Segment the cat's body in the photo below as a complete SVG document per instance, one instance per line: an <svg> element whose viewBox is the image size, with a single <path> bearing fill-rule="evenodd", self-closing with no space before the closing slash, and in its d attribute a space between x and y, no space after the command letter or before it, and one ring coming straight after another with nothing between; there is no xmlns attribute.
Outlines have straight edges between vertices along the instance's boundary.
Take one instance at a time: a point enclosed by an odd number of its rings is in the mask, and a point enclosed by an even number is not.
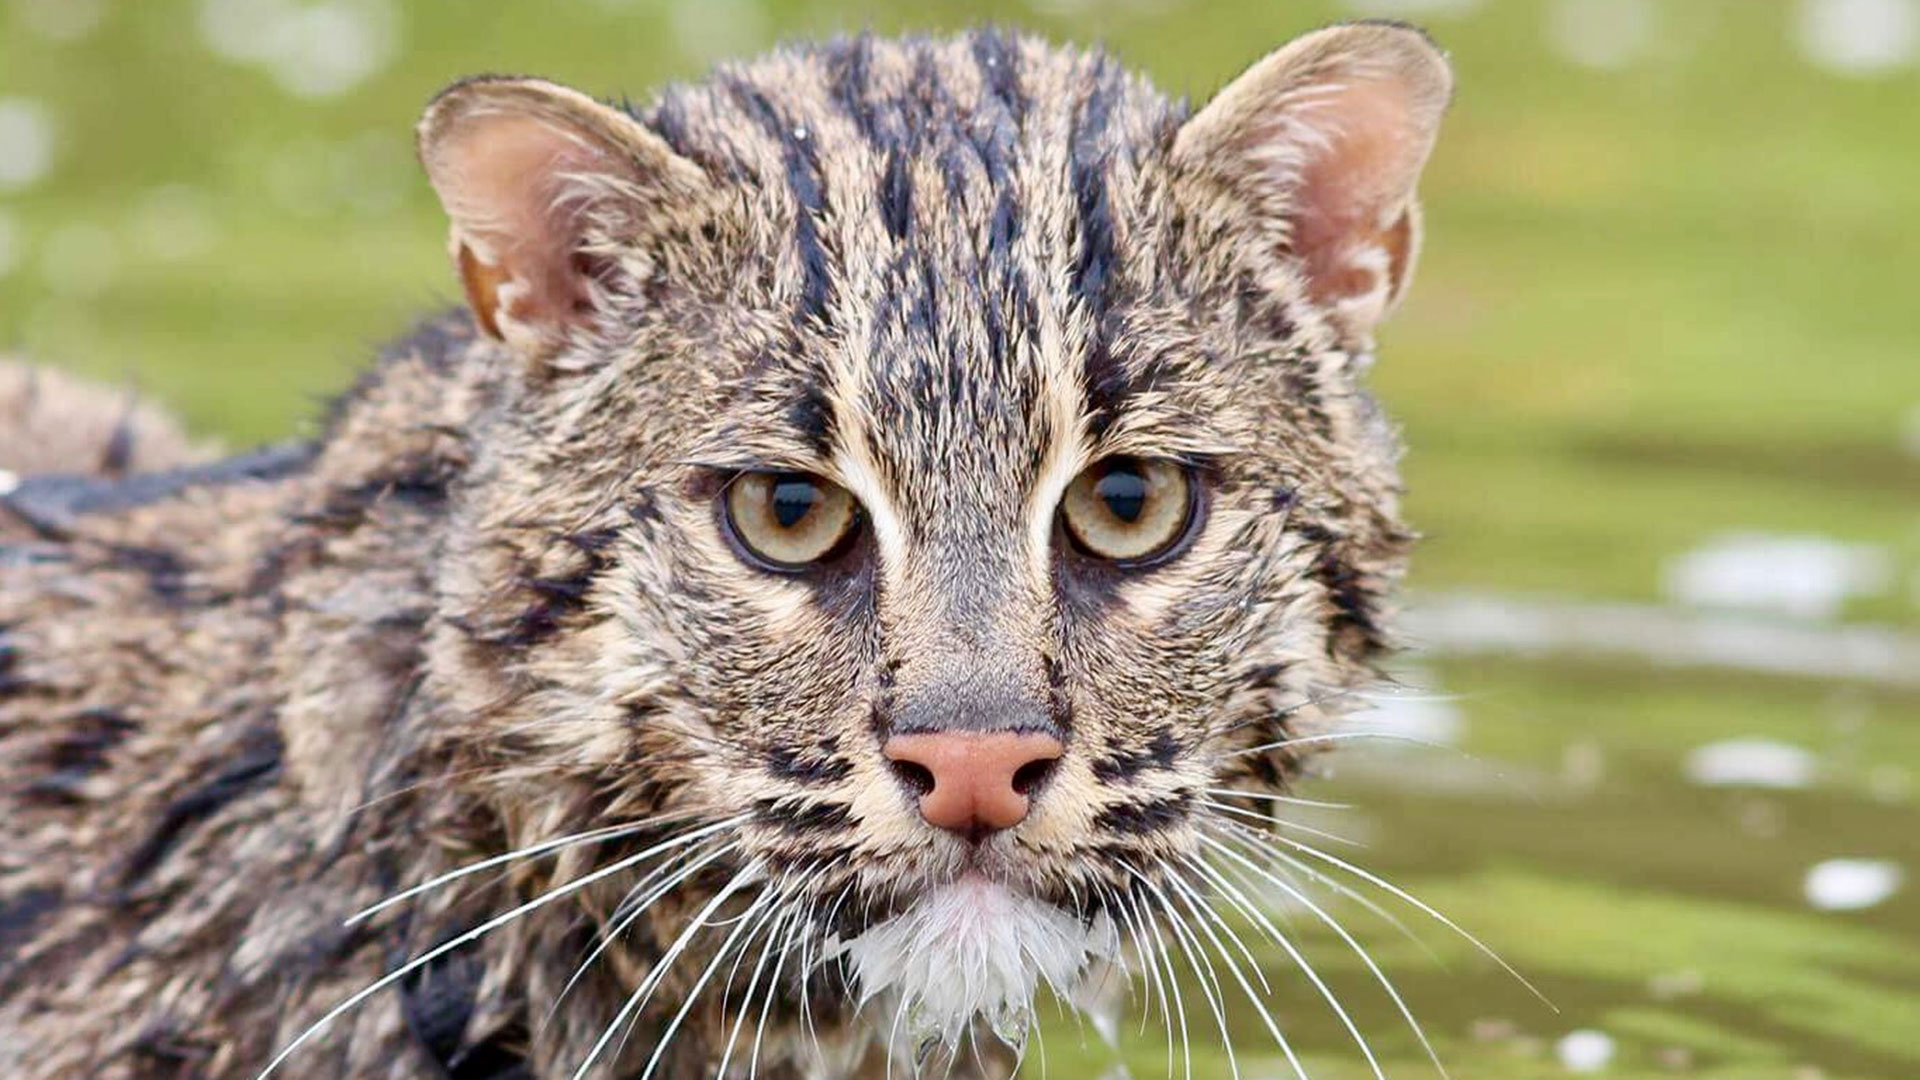
<svg viewBox="0 0 1920 1080"><path fill-rule="evenodd" d="M425 323L345 397L317 443L117 482L28 477L0 510L0 1075L32 1080L255 1076L291 1046L276 1075L367 1078L639 1076L660 1048L657 1076L836 1076L883 1068L888 1049L989 1072L957 1036L1014 1013L1034 986L1141 960L1214 844L1239 835L1209 789L1280 789L1309 745L1262 748L1324 723L1371 674L1408 535L1397 520L1393 444L1357 382L1372 323L1404 284L1415 237L1411 188L1445 97L1445 67L1413 32L1362 25L1327 32L1269 60L1193 119L1107 60L987 32L936 42L856 39L734 67L633 117L541 83L484 80L451 90L423 122L423 155L455 222L455 255L474 309ZM1106 559L1057 505L1097 461L1180 470L1186 524L1150 557ZM855 507L836 546L799 566L764 557L735 515L741 476L804 477ZM1006 820L942 822L946 765L913 746L1043 744ZM1381 148L1365 139L1381 100L1345 116L1339 95L1375 87L1408 119ZM355 913L440 874L549 841L556 844L419 893L348 925ZM437 955L362 1002L356 993L431 951Z"/></svg>

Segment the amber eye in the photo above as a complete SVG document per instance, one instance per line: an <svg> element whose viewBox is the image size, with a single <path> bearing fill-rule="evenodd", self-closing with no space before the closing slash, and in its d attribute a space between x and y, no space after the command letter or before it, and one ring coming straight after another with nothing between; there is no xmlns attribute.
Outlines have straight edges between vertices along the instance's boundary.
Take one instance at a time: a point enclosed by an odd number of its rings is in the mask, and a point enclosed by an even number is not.
<svg viewBox="0 0 1920 1080"><path fill-rule="evenodd" d="M857 503L846 490L822 478L799 472L749 472L740 474L728 486L723 496L725 517L730 532L747 554L771 568L786 571L799 570L837 553L853 533L858 513Z"/></svg>
<svg viewBox="0 0 1920 1080"><path fill-rule="evenodd" d="M1123 564L1146 564L1168 553L1187 534L1194 508L1194 487L1187 468L1170 461L1115 456L1092 465L1073 480L1063 498L1061 512L1068 534L1082 549L1093 556Z"/></svg>

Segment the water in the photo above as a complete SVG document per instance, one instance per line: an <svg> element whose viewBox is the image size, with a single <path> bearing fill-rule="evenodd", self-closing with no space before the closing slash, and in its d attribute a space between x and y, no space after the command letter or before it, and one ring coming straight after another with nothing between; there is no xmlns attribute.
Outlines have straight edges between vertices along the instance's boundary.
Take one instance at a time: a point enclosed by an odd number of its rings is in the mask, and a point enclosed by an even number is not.
<svg viewBox="0 0 1920 1080"><path fill-rule="evenodd" d="M1456 746L1345 746L1303 794L1354 804L1352 811L1314 811L1313 825L1370 838L1362 850L1330 849L1418 896L1483 940L1540 989L1551 1008L1453 932L1369 884L1347 880L1399 917L1417 942L1348 898L1310 888L1394 979L1452 1076L1485 1079L1573 1076L1911 1080L1920 1070L1920 906L1908 881L1920 866L1913 791L1875 779L1890 763L1920 763L1914 691L1704 668L1673 669L1618 659L1428 658L1421 677L1447 693ZM1291 921L1307 959L1336 988L1391 1078L1438 1076L1404 1021L1354 952L1308 916ZM1356 1043L1280 949L1256 947L1275 992L1268 1002L1314 1078L1372 1076ZM1243 1077L1292 1076L1253 1010L1240 1003L1229 1019ZM1134 1076L1164 1072L1164 1044L1132 1014L1118 1025ZM1052 1058L1104 1069L1108 1055L1069 1024L1054 1024L1047 1039ZM1216 1033L1210 1034L1195 1075L1229 1076ZM1211 1019L1190 1003L1195 1031L1212 1032Z"/></svg>

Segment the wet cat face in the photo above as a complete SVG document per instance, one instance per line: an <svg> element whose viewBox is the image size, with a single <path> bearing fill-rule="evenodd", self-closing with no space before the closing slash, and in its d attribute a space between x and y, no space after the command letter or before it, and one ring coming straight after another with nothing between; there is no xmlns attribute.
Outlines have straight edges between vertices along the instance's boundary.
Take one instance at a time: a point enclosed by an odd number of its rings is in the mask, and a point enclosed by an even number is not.
<svg viewBox="0 0 1920 1080"><path fill-rule="evenodd" d="M1107 60L986 33L948 41L846 41L728 69L635 115L526 79L469 82L439 99L422 125L423 156L454 222L454 257L481 326L506 342L517 364L513 421L542 452L498 470L523 506L565 502L598 530L550 697L561 714L541 752L605 763L610 783L647 782L667 804L719 821L737 888L850 963L862 992L910 1004L922 1034L952 1043L972 1018L1018 1011L1040 982L1069 983L1141 936L1237 823L1227 788L1279 790L1303 751L1286 740L1321 724L1369 671L1407 538L1396 517L1393 447L1358 381L1374 324L1406 284L1418 235L1413 189L1449 90L1445 62L1416 32L1356 25L1315 34L1266 58L1192 117Z"/></svg>

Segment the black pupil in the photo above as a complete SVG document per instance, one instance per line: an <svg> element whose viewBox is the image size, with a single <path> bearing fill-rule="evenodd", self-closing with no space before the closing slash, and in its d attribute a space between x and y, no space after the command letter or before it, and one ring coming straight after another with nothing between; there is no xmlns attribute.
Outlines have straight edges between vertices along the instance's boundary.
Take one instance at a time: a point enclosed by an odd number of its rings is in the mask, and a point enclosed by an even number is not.
<svg viewBox="0 0 1920 1080"><path fill-rule="evenodd" d="M1139 522L1149 495L1147 479L1130 466L1121 465L1109 471L1098 480L1095 486L1095 493L1114 517L1128 524Z"/></svg>
<svg viewBox="0 0 1920 1080"><path fill-rule="evenodd" d="M772 510L775 520L782 529L790 529L803 520L821 500L821 491L815 482L803 476L783 476L775 480L772 491Z"/></svg>

